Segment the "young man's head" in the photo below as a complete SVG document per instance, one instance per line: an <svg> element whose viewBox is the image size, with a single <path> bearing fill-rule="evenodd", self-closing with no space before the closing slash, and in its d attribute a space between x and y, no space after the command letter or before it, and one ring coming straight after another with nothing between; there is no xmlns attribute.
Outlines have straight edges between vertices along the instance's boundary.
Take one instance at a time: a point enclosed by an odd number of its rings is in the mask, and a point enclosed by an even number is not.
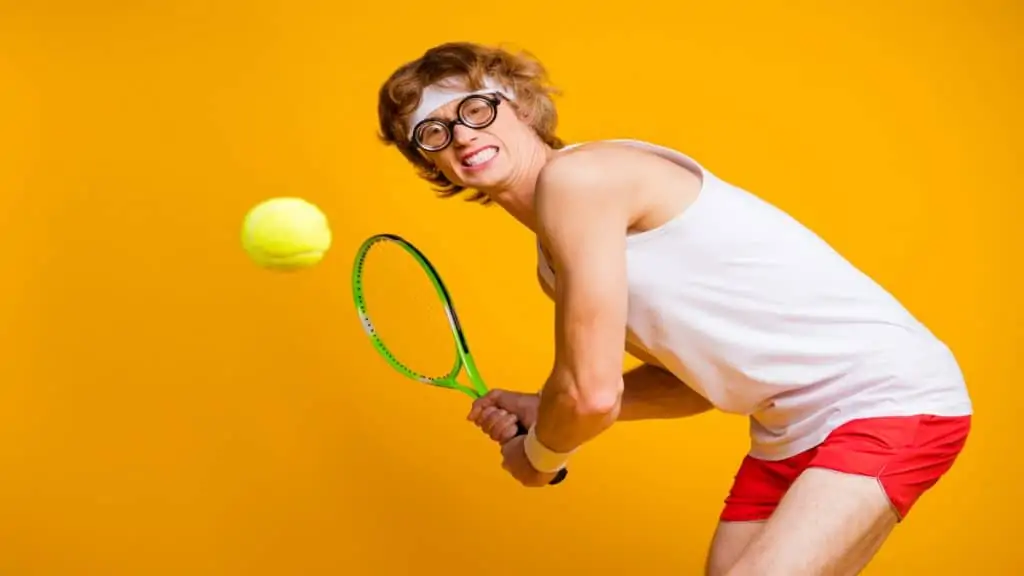
<svg viewBox="0 0 1024 576"><path fill-rule="evenodd" d="M511 185L526 163L537 156L538 149L557 149L564 146L555 134L557 114L552 97L557 91L548 84L546 72L539 62L528 55L470 43L448 43L431 48L423 56L398 68L380 89L378 107L381 138L385 143L395 145L417 168L421 176L437 186L447 197L466 189L477 190L471 199L488 202L487 192L500 190Z"/></svg>

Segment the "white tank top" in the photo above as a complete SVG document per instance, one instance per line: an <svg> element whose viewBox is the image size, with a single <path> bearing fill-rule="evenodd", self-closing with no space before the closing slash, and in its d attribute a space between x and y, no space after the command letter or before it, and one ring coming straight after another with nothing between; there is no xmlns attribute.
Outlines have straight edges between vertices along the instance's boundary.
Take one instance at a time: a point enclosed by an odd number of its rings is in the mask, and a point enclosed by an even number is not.
<svg viewBox="0 0 1024 576"><path fill-rule="evenodd" d="M651 151L701 175L702 187L692 206L657 229L630 235L627 240L628 308L627 338L724 412L750 416L751 456L771 460L787 458L821 443L833 429L857 418L922 414L953 416L971 414L972 406L960 368L950 350L883 288L832 249L826 242L787 214L754 195L720 179L686 155L667 148L636 140L611 140ZM555 276L538 244L538 270L543 281L553 289Z"/></svg>

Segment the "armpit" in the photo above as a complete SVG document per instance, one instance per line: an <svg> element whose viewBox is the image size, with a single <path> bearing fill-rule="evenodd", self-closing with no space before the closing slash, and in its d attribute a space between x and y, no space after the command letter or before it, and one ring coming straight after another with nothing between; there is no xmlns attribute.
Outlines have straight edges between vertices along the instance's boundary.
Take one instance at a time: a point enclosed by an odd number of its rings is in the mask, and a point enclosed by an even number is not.
<svg viewBox="0 0 1024 576"><path fill-rule="evenodd" d="M537 273L537 279L540 286L542 290L550 299L554 300L555 298L553 286L549 284L541 270L538 266Z"/></svg>
<svg viewBox="0 0 1024 576"><path fill-rule="evenodd" d="M537 269L536 271L537 279L543 291L549 298L554 299L554 291L556 275L550 263L550 258L546 251L539 241L537 243Z"/></svg>

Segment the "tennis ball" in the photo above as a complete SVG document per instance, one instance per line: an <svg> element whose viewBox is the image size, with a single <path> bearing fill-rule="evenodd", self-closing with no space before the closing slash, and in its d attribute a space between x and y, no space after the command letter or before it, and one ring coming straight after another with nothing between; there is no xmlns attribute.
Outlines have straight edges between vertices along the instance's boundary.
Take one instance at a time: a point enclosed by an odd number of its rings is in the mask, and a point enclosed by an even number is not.
<svg viewBox="0 0 1024 576"><path fill-rule="evenodd" d="M301 198L279 197L266 200L252 207L244 217L241 239L242 247L255 264L267 269L287 271L302 269L316 265L331 246L332 235L326 216L317 206Z"/></svg>

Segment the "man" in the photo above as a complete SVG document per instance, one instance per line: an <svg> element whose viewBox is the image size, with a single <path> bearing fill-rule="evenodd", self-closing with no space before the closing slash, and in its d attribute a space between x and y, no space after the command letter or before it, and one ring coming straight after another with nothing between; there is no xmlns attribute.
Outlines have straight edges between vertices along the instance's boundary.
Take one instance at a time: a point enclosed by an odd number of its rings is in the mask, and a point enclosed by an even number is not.
<svg viewBox="0 0 1024 576"><path fill-rule="evenodd" d="M953 354L889 294L796 220L750 193L724 181L681 152L643 142L622 139L565 147L555 134L557 116L543 67L530 57L474 44L439 45L396 71L381 88L379 109L382 140L397 147L446 196L473 189L473 199L495 203L538 236L538 278L556 305L555 364L539 395L497 390L475 403L468 417L502 446L503 467L524 486L545 486L577 450L618 421L691 416L711 408L749 416L751 443L726 502L707 560L707 573L736 575L855 574L865 566L917 499L951 467L969 435L972 405ZM624 348L645 364L623 375L621 365ZM515 422L529 426L529 435L515 437Z"/></svg>

